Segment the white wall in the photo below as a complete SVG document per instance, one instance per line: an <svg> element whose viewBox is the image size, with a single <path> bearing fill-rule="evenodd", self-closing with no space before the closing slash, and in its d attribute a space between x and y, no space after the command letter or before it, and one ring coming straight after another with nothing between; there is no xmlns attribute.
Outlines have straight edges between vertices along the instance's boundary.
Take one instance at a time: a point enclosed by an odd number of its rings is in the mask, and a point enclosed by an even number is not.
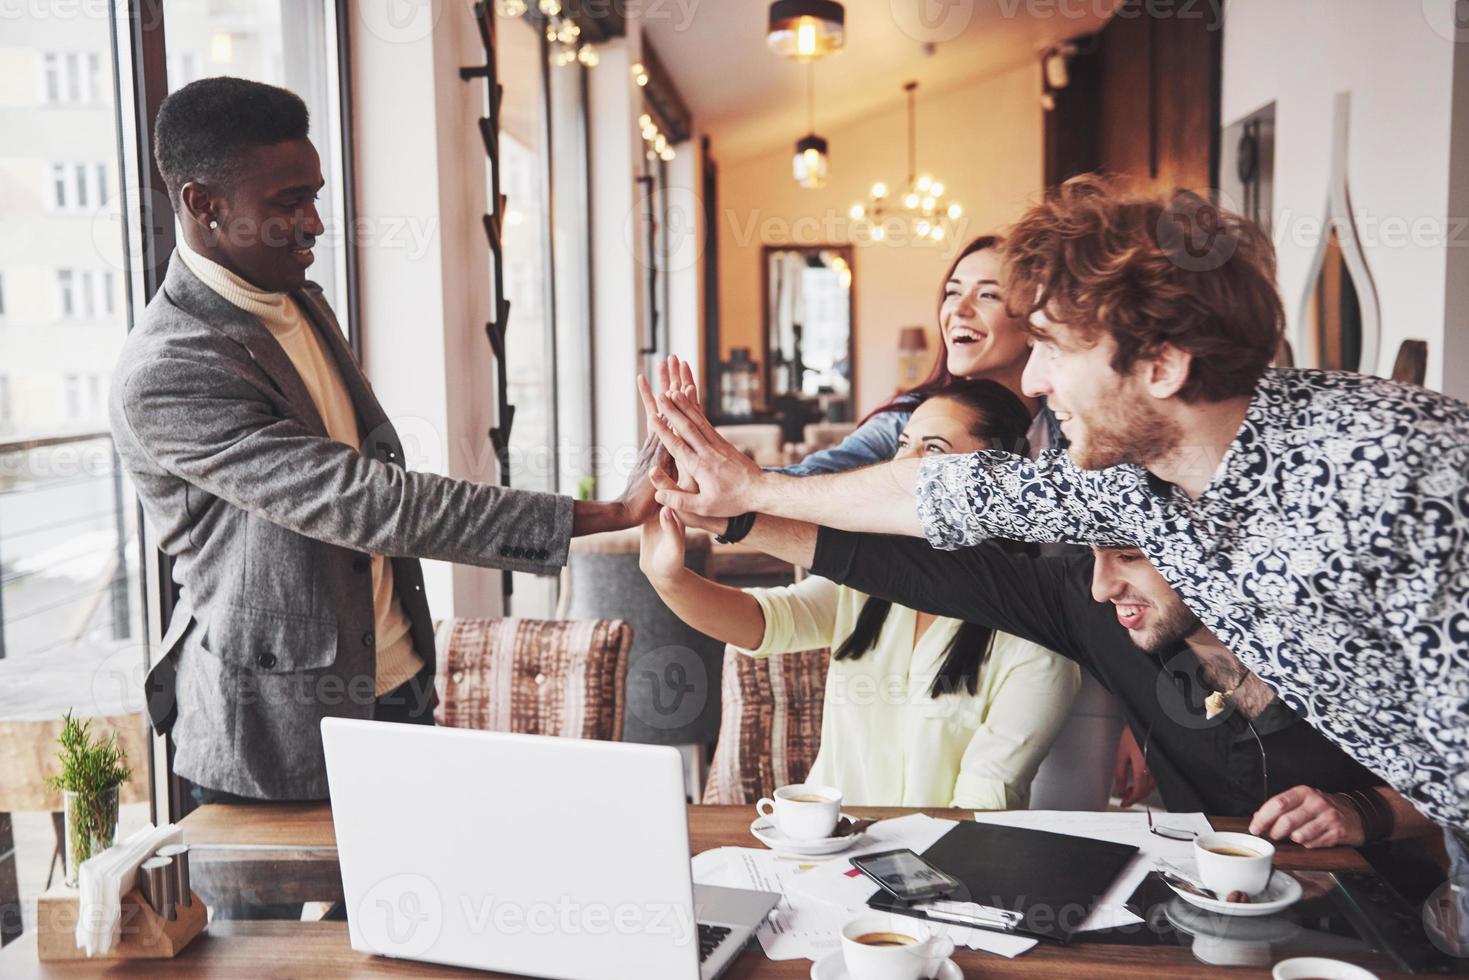
<svg viewBox="0 0 1469 980"><path fill-rule="evenodd" d="M589 163L591 175L592 295L595 403L594 469L601 499L617 495L625 484L641 438L642 418L633 378L642 368L637 354L644 331L646 270L642 262L644 193L635 180L641 172L641 147L637 119L642 110L640 92L630 81L630 67L640 58L640 35L635 23L629 25L628 36L599 47L602 63L589 74Z"/></svg>
<svg viewBox="0 0 1469 980"><path fill-rule="evenodd" d="M1469 378L1445 376L1446 267L1469 242L1469 233L1448 221L1453 64L1458 46L1443 34L1453 0L1231 0L1224 22L1221 118L1225 126L1268 103L1276 101L1274 220L1282 293L1294 333L1325 206L1331 156L1332 108L1336 92L1351 92L1347 178L1358 232L1379 298L1383 330L1376 364L1363 364L1365 371L1387 375L1403 339L1425 339L1429 344L1428 386L1457 388L1462 397Z"/></svg>
<svg viewBox="0 0 1469 980"><path fill-rule="evenodd" d="M668 186L667 194L668 214L665 219L669 251L668 265L669 287L668 333L670 352L691 361L696 368L703 363L703 267L704 217L701 197L703 170L699 146L700 136L697 130L689 140L677 146L675 159L667 164Z"/></svg>
<svg viewBox="0 0 1469 980"><path fill-rule="evenodd" d="M1469 400L1469 246L1469 234L1461 233L1452 246L1446 249L1445 351L1442 361L1442 390L1458 398ZM1453 81L1454 87L1452 110L1452 141L1450 155L1450 182L1447 213L1461 221L1469 217L1469 44L1455 44Z"/></svg>
<svg viewBox="0 0 1469 980"><path fill-rule="evenodd" d="M467 5L436 0L431 4L403 8L406 18L387 17L380 3L354 6L352 65L358 195L361 316L365 369L378 397L403 439L409 467L484 482L497 481L496 465L487 434L494 417L494 360L482 326L490 317L488 246L480 222L486 207L485 157L476 127L484 103L484 83L467 84L457 77L460 65L483 64L483 52ZM501 608L499 571L425 561L425 588L431 608L438 617L496 616Z"/></svg>
<svg viewBox="0 0 1469 980"><path fill-rule="evenodd" d="M1026 66L944 91L918 90L918 167L946 183L949 194L966 208L959 233L942 242L900 245L887 242L858 244L853 261L856 299L857 405L859 417L891 396L897 385L897 338L900 327L920 324L929 330L929 351L937 351L936 307L941 278L956 252L969 238L1000 229L1016 218L1041 189L1043 149L1039 67ZM821 126L818 102L817 129L830 143L830 176L826 187L818 190L801 189L791 177L794 132L789 146L744 160L728 161L715 156L719 162L720 344L723 358L736 346L748 346L755 358L763 361L760 255L762 244L824 244L850 241L849 205L864 200L874 180L899 188L906 179L906 121L903 93L895 90L893 101L854 123L830 130Z"/></svg>

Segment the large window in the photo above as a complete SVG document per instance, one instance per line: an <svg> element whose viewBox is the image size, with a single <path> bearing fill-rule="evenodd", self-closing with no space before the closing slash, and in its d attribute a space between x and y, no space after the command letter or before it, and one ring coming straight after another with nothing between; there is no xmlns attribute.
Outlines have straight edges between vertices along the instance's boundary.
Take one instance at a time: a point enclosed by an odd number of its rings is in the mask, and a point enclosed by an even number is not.
<svg viewBox="0 0 1469 980"><path fill-rule="evenodd" d="M592 472L590 408L591 404L584 89L582 65L549 65L542 29L530 19L501 19L497 33L498 68L503 91L500 146L502 190L507 199L503 236L506 297L512 305L506 340L508 399L516 410L511 433L511 478L516 487L577 495L585 475ZM548 618L555 610L557 578L513 573L513 614Z"/></svg>
<svg viewBox="0 0 1469 980"><path fill-rule="evenodd" d="M134 66L168 67L170 90L211 73L245 76L292 88L306 100L327 186L318 207L327 226L312 273L348 325L348 288L336 12L334 0L162 0L166 31L113 21L109 3L25 4L0 28L0 134L0 391L0 740L0 943L14 935L18 904L30 930L34 898L46 887L58 836L51 817L61 802L44 784L61 715L68 710L120 735L136 775L123 792L120 834L129 833L151 817L150 756L141 684L147 656L147 623L160 624L169 583L145 595L153 552L141 545L136 496L113 451L107 410L110 375L131 323L148 297L149 278L137 262L142 234L166 250L168 227L137 220L138 153L148 142L133 106ZM159 798L159 816L168 818L167 802Z"/></svg>
<svg viewBox="0 0 1469 980"><path fill-rule="evenodd" d="M15 899L4 890L14 880L21 898L33 899L44 887L56 838L48 808L60 809L32 760L52 757L55 724L65 709L93 719L95 728L119 731L138 776L124 794L120 829L126 833L149 819L146 742L139 680L144 653L144 607L135 497L112 452L106 413L107 383L127 330L119 289L126 270L121 234L99 216L120 182L110 25L104 10L72 8L72 16L46 16L46 5L31 5L0 32L0 61L10 79L34 76L37 86L0 85L0 225L0 274L4 314L0 321L0 599L0 730L7 743L0 757L0 814L9 811L17 852L0 860L0 907Z"/></svg>

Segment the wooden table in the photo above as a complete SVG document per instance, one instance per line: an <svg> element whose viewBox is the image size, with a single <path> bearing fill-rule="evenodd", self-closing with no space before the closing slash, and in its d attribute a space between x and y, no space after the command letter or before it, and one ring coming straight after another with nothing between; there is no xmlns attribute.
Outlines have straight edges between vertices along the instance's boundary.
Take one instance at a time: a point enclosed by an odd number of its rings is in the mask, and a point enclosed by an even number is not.
<svg viewBox="0 0 1469 980"><path fill-rule="evenodd" d="M215 922L178 959L103 963L39 963L35 958L35 937L26 937L0 952L0 975L12 980L34 977L252 977L487 976L491 974L371 956L350 949L345 922L231 922ZM1268 978L1268 971L1207 966L1184 947L1107 945L1078 943L1065 947L1043 944L1013 961L963 949L953 957L970 977L1107 978L1134 980L1139 977ZM336 843L327 806L246 807L213 805L200 808L182 822L189 843L329 847ZM695 853L718 846L750 846L748 806L695 806L690 808L690 845ZM1367 871L1370 867L1355 850L1344 848L1310 851L1289 844L1278 847L1277 864L1285 870ZM747 978L790 980L809 977L810 961L769 961L753 944L725 975L732 980ZM1376 954L1356 958L1384 978L1397 976L1387 958ZM853 808L859 816L885 817L914 812L906 809ZM1243 830L1244 820L1219 818L1212 821L1217 829ZM968 812L926 809L933 816L963 819Z"/></svg>

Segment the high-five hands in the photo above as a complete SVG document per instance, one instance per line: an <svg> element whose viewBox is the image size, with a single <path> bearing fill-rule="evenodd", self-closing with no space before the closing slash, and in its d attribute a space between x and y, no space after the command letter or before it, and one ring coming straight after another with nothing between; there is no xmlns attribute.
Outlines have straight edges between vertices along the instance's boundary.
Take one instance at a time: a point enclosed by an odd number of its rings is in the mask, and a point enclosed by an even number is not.
<svg viewBox="0 0 1469 980"><path fill-rule="evenodd" d="M639 376L638 385L650 428L677 465L678 483L674 489L655 482L657 502L681 514L690 513L715 518L728 518L751 510L755 490L762 475L760 468L717 432L704 415L691 384L663 385L664 390L655 395L646 378ZM685 363L670 356L666 370L670 379L691 379ZM660 367L660 385L664 380L665 368Z"/></svg>

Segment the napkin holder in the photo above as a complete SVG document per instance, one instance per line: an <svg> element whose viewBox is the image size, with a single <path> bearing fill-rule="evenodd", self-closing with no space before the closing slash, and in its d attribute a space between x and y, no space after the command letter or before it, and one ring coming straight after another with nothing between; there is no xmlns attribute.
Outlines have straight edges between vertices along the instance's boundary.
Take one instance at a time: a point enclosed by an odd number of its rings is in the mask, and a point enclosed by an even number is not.
<svg viewBox="0 0 1469 980"><path fill-rule="evenodd" d="M76 927L80 909L80 895L76 889L60 887L48 891L39 898L37 912L37 941L38 959L43 961L171 958L179 954L207 925L207 910L202 900L191 890L191 905L176 904L176 918L167 920L152 908L139 889L134 888L122 896L119 939L107 953L90 957L76 943Z"/></svg>

